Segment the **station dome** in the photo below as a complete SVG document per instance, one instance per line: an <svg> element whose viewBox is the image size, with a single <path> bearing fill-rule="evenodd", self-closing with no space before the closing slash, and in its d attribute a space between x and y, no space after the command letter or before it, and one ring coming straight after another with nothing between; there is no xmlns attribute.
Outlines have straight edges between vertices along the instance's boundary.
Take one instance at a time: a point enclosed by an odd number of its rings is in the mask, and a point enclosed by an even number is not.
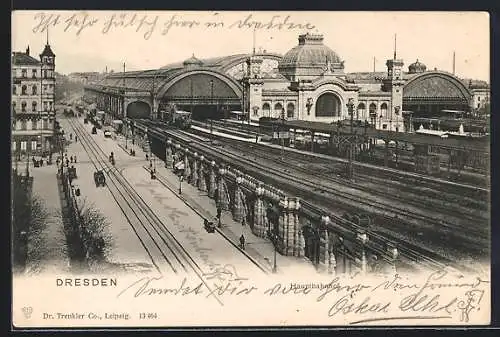
<svg viewBox="0 0 500 337"><path fill-rule="evenodd" d="M183 62L183 65L184 67L201 66L203 65L203 62L195 57L193 53L192 57L191 57Z"/></svg>
<svg viewBox="0 0 500 337"><path fill-rule="evenodd" d="M287 52L279 62L278 67L280 73L292 80L296 77L315 77L323 73L328 65L330 70L336 72L343 72L344 65L338 54L327 46L323 44L323 35L317 34L311 34L307 33L299 36L299 44Z"/></svg>
<svg viewBox="0 0 500 337"><path fill-rule="evenodd" d="M426 65L422 63L417 59L416 62L413 63L409 65L408 69L410 74L418 73L422 73L426 71Z"/></svg>

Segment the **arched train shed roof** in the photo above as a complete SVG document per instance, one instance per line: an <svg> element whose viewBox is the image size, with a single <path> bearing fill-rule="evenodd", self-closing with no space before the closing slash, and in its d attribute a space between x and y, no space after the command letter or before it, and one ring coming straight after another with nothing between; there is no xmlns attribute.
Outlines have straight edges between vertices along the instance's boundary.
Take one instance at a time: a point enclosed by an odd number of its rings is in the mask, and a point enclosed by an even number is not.
<svg viewBox="0 0 500 337"><path fill-rule="evenodd" d="M112 87L121 88L125 87L132 90L147 91L158 90L180 75L186 72L195 72L200 70L211 71L215 73L224 74L233 67L246 61L252 54L237 54L233 55L203 59L199 60L203 62L203 66L192 68L185 68L182 62L170 64L158 69L123 72L118 72L107 75L104 79L97 83L97 86ZM265 58L279 60L281 59L281 55L273 53L256 53L255 56L259 56Z"/></svg>

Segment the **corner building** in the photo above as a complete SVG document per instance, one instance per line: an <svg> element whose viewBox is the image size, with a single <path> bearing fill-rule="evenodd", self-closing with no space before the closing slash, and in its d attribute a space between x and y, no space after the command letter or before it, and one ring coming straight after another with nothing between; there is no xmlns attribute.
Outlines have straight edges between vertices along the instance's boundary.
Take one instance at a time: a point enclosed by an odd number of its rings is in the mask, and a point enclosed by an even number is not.
<svg viewBox="0 0 500 337"><path fill-rule="evenodd" d="M26 155L39 155L51 153L52 139L54 135L55 110L54 105L55 81L55 56L48 42L38 59L31 56L29 47L23 52L12 52L12 95L11 106L12 138L11 143L14 157L18 159Z"/></svg>
<svg viewBox="0 0 500 337"><path fill-rule="evenodd" d="M410 116L416 117L436 114L445 109L467 111L474 109L473 94L474 89L466 81L444 71L428 71L425 65L417 60L405 72L403 60L397 57L396 53L386 62L387 72L345 73L344 62L339 55L326 45L322 35L308 33L299 36L297 45L283 55L259 51L251 54L240 54L208 59L198 59L194 55L182 63L170 64L160 69L119 73L114 73L98 83L86 86L85 95L90 102L97 102L99 108L111 114L113 118L162 118L162 113L167 105L174 104L181 110L191 111L194 118L201 119L227 111L236 110L248 112L250 120L256 121L262 117L284 117L289 120L302 120L329 123L352 118L347 105L352 107L353 119L367 122L378 129L404 131L408 129Z"/></svg>

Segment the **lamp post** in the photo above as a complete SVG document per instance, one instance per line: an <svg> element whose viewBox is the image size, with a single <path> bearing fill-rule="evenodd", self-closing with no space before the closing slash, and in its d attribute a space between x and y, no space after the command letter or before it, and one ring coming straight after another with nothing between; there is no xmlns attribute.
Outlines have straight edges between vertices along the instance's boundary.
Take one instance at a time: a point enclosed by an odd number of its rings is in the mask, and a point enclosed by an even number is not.
<svg viewBox="0 0 500 337"><path fill-rule="evenodd" d="M278 236L275 230L268 230L267 233L268 238L270 239L273 245L274 249L274 255L272 272L275 273L277 272L277 250Z"/></svg>
<svg viewBox="0 0 500 337"><path fill-rule="evenodd" d="M284 128L285 122L285 114L284 109L283 107L281 114L281 130L279 130L278 135L281 139L281 160L284 161L284 131L283 131L285 127Z"/></svg>
<svg viewBox="0 0 500 337"><path fill-rule="evenodd" d="M184 175L181 175L179 179L179 194L182 194L182 183L184 179Z"/></svg>
<svg viewBox="0 0 500 337"><path fill-rule="evenodd" d="M366 273L367 269L367 264L366 251L365 246L369 239L366 233L360 233L357 235L357 239L361 242L362 249L361 264L361 269L362 273Z"/></svg>
<svg viewBox="0 0 500 337"><path fill-rule="evenodd" d="M389 254L392 259L392 268L394 273L396 273L397 272L396 261L399 255L398 249L397 248L392 246L388 246L387 250Z"/></svg>
<svg viewBox="0 0 500 337"><path fill-rule="evenodd" d="M399 131L399 123L398 119L400 110L400 107L399 106L395 106L394 109L396 121L396 128L395 153L395 163L397 169L398 165L398 146L397 135Z"/></svg>
<svg viewBox="0 0 500 337"><path fill-rule="evenodd" d="M354 99L350 98L347 104L348 112L350 116L350 132L352 138L354 135L353 123L354 119ZM353 179L353 141L352 139L349 143L349 155L348 170L347 175L349 179Z"/></svg>
<svg viewBox="0 0 500 337"><path fill-rule="evenodd" d="M210 105L212 109L213 101L213 92L214 82L212 79L208 82L210 82L211 92L210 101ZM212 144L213 134L213 126L212 119L213 121L213 116L211 116L210 121L210 141Z"/></svg>
<svg viewBox="0 0 500 337"><path fill-rule="evenodd" d="M125 149L128 149L128 134L130 126L130 123L128 119L126 119L125 122L126 129L125 134L126 143L125 144Z"/></svg>
<svg viewBox="0 0 500 337"><path fill-rule="evenodd" d="M346 271L346 251L345 242L343 237L339 237L339 240L342 247L343 265L343 272L345 275Z"/></svg>

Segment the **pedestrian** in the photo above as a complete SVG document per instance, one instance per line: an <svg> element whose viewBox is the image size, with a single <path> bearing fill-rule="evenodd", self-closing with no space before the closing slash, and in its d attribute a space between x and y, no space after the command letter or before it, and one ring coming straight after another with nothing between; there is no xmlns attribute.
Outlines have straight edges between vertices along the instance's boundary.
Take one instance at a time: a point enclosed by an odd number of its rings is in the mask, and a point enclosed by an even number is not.
<svg viewBox="0 0 500 337"><path fill-rule="evenodd" d="M240 237L240 245L241 249L243 249L244 251L245 247L245 238L243 234Z"/></svg>
<svg viewBox="0 0 500 337"><path fill-rule="evenodd" d="M74 157L74 163L77 163L76 154ZM75 139L76 139L76 138L75 137Z"/></svg>
<svg viewBox="0 0 500 337"><path fill-rule="evenodd" d="M149 157L147 153L146 156L146 160L149 160Z"/></svg>
<svg viewBox="0 0 500 337"><path fill-rule="evenodd" d="M76 143L78 139L76 135L75 136L75 141Z"/></svg>
<svg viewBox="0 0 500 337"><path fill-rule="evenodd" d="M71 132L70 135L70 140L72 140L73 136Z"/></svg>
<svg viewBox="0 0 500 337"><path fill-rule="evenodd" d="M218 222L218 226L220 229L221 225L221 215L222 211L220 207L217 207L217 217L216 215Z"/></svg>
<svg viewBox="0 0 500 337"><path fill-rule="evenodd" d="M66 157L66 167L69 167L69 161Z"/></svg>

